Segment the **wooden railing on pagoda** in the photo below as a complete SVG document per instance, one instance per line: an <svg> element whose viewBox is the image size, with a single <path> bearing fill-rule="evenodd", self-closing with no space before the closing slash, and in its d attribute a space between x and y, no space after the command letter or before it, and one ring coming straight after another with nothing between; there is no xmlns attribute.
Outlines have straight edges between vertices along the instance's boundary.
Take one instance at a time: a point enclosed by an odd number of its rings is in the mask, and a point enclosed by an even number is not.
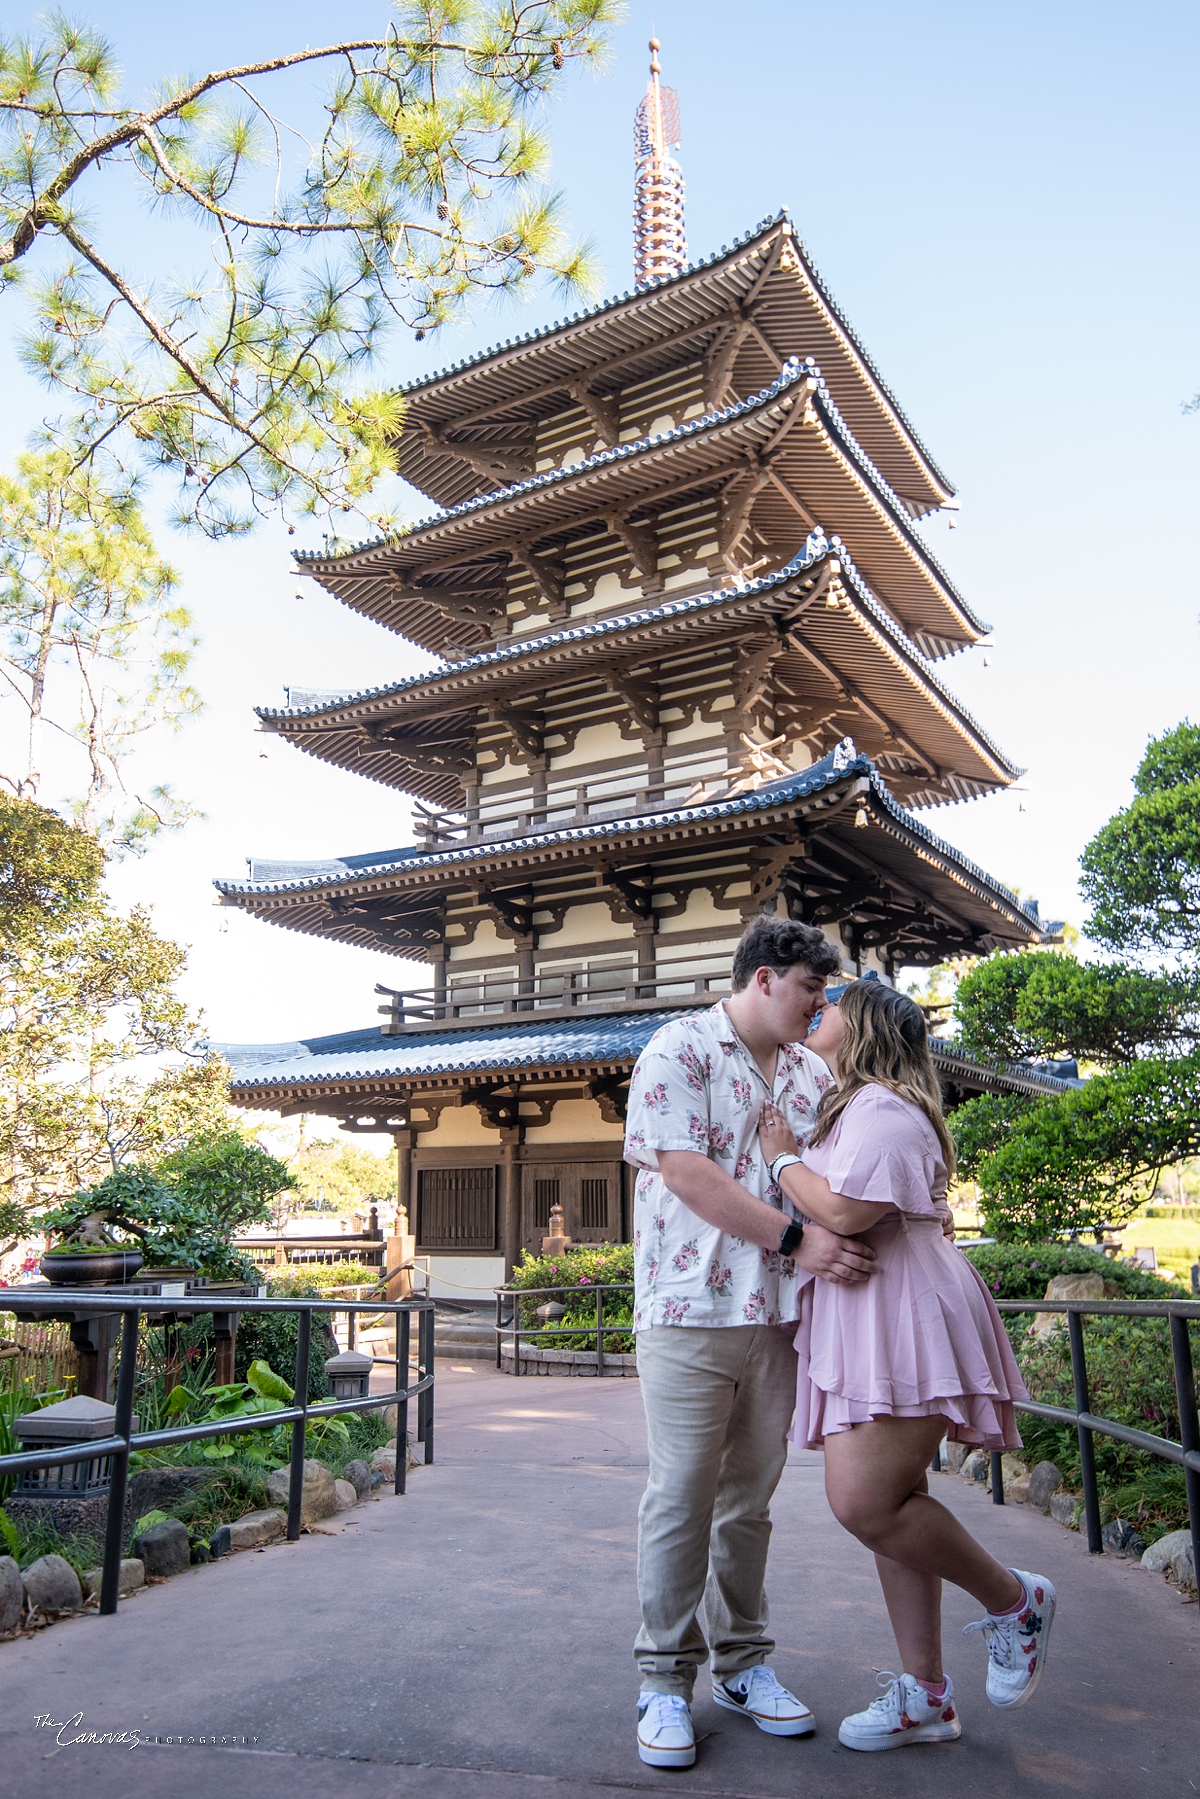
<svg viewBox="0 0 1200 1799"><path fill-rule="evenodd" d="M694 950L678 957L659 957L653 971L639 976L634 965L543 971L524 978L506 970L464 976L451 982L445 994L434 988L396 990L378 984L375 991L390 1002L378 1009L385 1017L385 1036L413 1026L467 1018L506 1017L530 1013L621 1012L710 1003L729 991L729 953L724 948L710 957Z"/></svg>

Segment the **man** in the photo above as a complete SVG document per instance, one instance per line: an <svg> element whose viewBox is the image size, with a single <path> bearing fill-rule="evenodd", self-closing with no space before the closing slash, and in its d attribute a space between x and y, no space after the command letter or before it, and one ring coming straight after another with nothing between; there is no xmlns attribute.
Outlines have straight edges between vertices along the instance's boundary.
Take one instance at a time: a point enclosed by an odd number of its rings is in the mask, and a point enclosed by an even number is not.
<svg viewBox="0 0 1200 1799"><path fill-rule="evenodd" d="M696 1673L710 1652L697 1616L703 1595L712 1656L714 1701L776 1736L807 1735L816 1725L809 1709L779 1683L771 1669L764 1577L770 1531L769 1504L783 1468L796 1388L794 1337L798 1286L811 1276L852 1283L870 1278L873 1252L851 1239L794 1219L758 1150L757 1127L763 1103L774 1101L803 1143L811 1132L820 1095L833 1081L827 1065L803 1043L841 959L816 928L763 915L748 927L734 954L730 999L661 1027L643 1051L632 1076L625 1158L639 1168L635 1202L635 1325L640 1383L648 1431L649 1479L639 1515L638 1579L643 1622L634 1647L641 1678L637 1736L639 1757L651 1766L687 1767L696 1759L690 1704Z"/></svg>

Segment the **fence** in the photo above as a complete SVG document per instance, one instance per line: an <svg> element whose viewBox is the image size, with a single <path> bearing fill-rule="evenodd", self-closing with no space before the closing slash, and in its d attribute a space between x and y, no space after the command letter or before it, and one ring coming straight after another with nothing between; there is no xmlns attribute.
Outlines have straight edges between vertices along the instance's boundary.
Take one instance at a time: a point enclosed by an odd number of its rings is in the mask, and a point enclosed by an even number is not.
<svg viewBox="0 0 1200 1799"><path fill-rule="evenodd" d="M521 1323L521 1307L524 1300L547 1296L547 1303L553 1303L557 1295L570 1294L574 1299L595 1297L595 1322L589 1325L545 1326L537 1331L539 1348L548 1346L549 1340L571 1335L594 1334L597 1376L604 1374L604 1337L613 1334L629 1335L632 1327L629 1321L615 1324L605 1323L605 1295L614 1293L633 1294L633 1284L603 1283L584 1289L576 1286L536 1288L496 1288L496 1367L501 1367L505 1331L511 1333L511 1350L514 1374L521 1375L521 1332L529 1333L532 1327ZM503 1316L505 1301L511 1302L508 1317Z"/></svg>
<svg viewBox="0 0 1200 1799"><path fill-rule="evenodd" d="M0 1456L0 1475L112 1457L99 1611L107 1616L117 1609L130 1453L291 1424L289 1495L286 1534L294 1542L300 1535L305 1436L309 1420L397 1405L397 1447L394 1491L403 1495L406 1485L409 1400L417 1401L417 1439L423 1444L426 1464L433 1462L434 1402L434 1306L427 1300L358 1303L324 1298L265 1300L223 1298L206 1301L201 1292L187 1296L187 1312L296 1313L298 1317L293 1404L273 1411L140 1433L131 1430L140 1319L179 1313L179 1300L56 1291L52 1297L7 1289L0 1298L0 1309L24 1318L61 1312L65 1301L86 1305L89 1312L121 1315L121 1329L113 1436L88 1442ZM397 1385L394 1391L310 1404L308 1400L312 1313L334 1311L394 1316L396 1356L374 1356L375 1361L396 1366ZM411 1382L411 1327L414 1314L418 1323L417 1381Z"/></svg>

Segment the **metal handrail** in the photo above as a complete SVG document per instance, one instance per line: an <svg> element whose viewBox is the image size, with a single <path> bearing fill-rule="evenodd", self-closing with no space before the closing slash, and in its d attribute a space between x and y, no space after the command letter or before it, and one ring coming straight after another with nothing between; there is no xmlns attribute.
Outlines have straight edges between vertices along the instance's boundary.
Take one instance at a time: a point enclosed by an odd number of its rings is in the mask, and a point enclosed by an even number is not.
<svg viewBox="0 0 1200 1799"><path fill-rule="evenodd" d="M13 1287L0 1293L0 1311L36 1316L71 1309L122 1317L113 1436L88 1442L0 1456L0 1475L31 1468L68 1465L104 1456L113 1457L107 1507L99 1612L108 1616L117 1610L130 1453L292 1424L286 1537L294 1542L300 1535L306 1425L312 1419L397 1405L397 1445L394 1492L401 1496L406 1489L409 1400L417 1401L417 1440L424 1445L426 1464L433 1462L434 1384L434 1305L428 1298L402 1301L338 1301L325 1298L246 1299L227 1296L205 1298L202 1290L177 1298L120 1295L62 1288L34 1295ZM139 1325L142 1317L216 1312L297 1313L298 1323L293 1393L298 1403L267 1412L146 1432L132 1431ZM396 1317L396 1376L411 1371L411 1316L418 1315L417 1380L388 1393L308 1403L312 1313L347 1312L352 1320L363 1311Z"/></svg>
<svg viewBox="0 0 1200 1799"><path fill-rule="evenodd" d="M520 1334L533 1328L520 1323L520 1301L525 1298L568 1293L577 1295L585 1291L576 1284L533 1288L500 1287L495 1289L496 1309L496 1365L499 1370L502 1364L504 1331L511 1332L511 1354L516 1375L522 1375ZM597 1341L595 1351L598 1377L604 1374L604 1336L611 1334L630 1334L631 1323L609 1324L604 1321L605 1293L634 1293L633 1283L589 1283L587 1292L595 1294L595 1325L545 1326L538 1329L539 1339L593 1332ZM502 1317L505 1298L513 1301L509 1317Z"/></svg>
<svg viewBox="0 0 1200 1799"><path fill-rule="evenodd" d="M1002 1313L1058 1314L1066 1317L1075 1403L1074 1409L1050 1406L1030 1400L1014 1402L1016 1411L1075 1427L1078 1435L1085 1526L1089 1553L1104 1553L1093 1436L1104 1435L1183 1468L1195 1568L1200 1579L1200 1435L1195 1374L1188 1331L1189 1323L1200 1323L1200 1301L1009 1300L995 1302ZM1180 1421L1180 1443L1103 1417L1092 1412L1082 1320L1091 1316L1145 1317L1169 1321L1174 1383ZM989 1466L991 1497L994 1504L1005 1504L1001 1452L992 1451Z"/></svg>

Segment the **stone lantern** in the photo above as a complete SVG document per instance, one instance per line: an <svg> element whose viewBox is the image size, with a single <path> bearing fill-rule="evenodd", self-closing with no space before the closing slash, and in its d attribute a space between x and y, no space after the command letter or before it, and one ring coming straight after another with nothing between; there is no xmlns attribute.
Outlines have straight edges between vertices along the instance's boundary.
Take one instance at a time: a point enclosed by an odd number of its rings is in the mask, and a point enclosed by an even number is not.
<svg viewBox="0 0 1200 1799"><path fill-rule="evenodd" d="M77 1395L17 1418L13 1429L23 1451L42 1450L111 1437L115 1432L115 1406L85 1395ZM19 1470L17 1496L26 1501L84 1500L107 1494L111 1486L112 1457L106 1454L74 1462ZM133 1416L132 1431L138 1430L138 1418Z"/></svg>
<svg viewBox="0 0 1200 1799"><path fill-rule="evenodd" d="M326 1360L324 1365L334 1399L359 1398L368 1396L370 1376L373 1368L373 1357L355 1350L346 1350Z"/></svg>

